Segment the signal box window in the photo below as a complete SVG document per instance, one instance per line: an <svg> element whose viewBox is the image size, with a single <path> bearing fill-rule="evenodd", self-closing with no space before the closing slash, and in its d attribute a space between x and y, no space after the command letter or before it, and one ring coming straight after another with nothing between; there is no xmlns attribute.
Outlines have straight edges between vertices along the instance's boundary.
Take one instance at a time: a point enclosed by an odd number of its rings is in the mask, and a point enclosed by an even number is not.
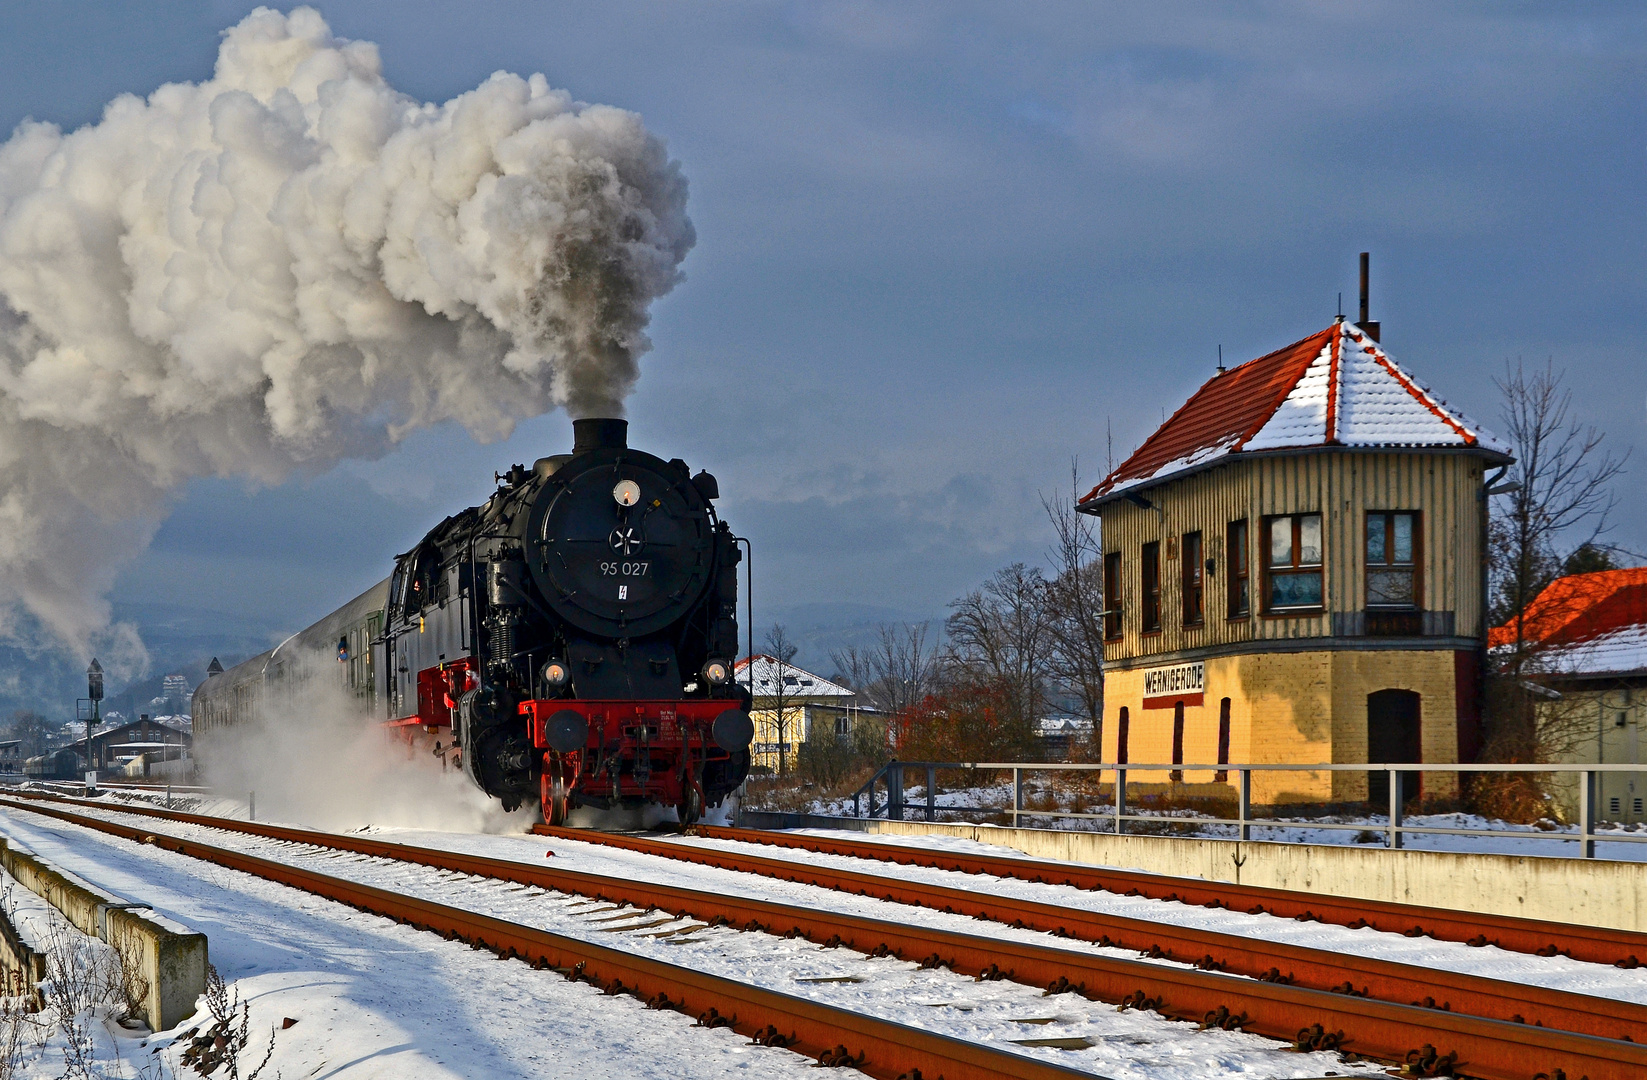
<svg viewBox="0 0 1647 1080"><path fill-rule="evenodd" d="M1105 640L1119 640L1123 632L1122 614L1122 559L1120 551L1105 554L1103 587L1104 597L1104 610L1103 615Z"/></svg>
<svg viewBox="0 0 1647 1080"><path fill-rule="evenodd" d="M1232 619L1248 617L1251 610L1248 526L1246 519L1229 522L1226 541L1228 583L1227 616Z"/></svg>
<svg viewBox="0 0 1647 1080"><path fill-rule="evenodd" d="M1161 630L1160 577L1160 542L1143 544L1141 568L1141 599L1142 631L1147 633Z"/></svg>
<svg viewBox="0 0 1647 1080"><path fill-rule="evenodd" d="M1182 535L1180 548L1182 583L1182 624L1186 626L1197 626L1202 624L1204 615L1203 590L1202 534L1198 531Z"/></svg>
<svg viewBox="0 0 1647 1080"><path fill-rule="evenodd" d="M1323 601L1322 572L1322 517L1318 513L1272 517L1266 520L1266 564L1268 583L1266 608L1271 611L1320 608Z"/></svg>
<svg viewBox="0 0 1647 1080"><path fill-rule="evenodd" d="M1367 515L1365 547L1367 606L1382 608L1416 608L1421 600L1418 570L1418 516L1416 512L1374 512Z"/></svg>

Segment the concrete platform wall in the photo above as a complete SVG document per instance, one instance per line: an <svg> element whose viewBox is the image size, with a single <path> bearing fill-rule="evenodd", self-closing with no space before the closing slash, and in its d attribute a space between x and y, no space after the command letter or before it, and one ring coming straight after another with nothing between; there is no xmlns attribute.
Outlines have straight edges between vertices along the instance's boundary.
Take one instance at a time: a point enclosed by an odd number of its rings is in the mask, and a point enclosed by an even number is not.
<svg viewBox="0 0 1647 1080"><path fill-rule="evenodd" d="M51 903L75 928L116 948L136 983L145 1020L156 1031L169 1029L194 1013L197 1000L205 990L207 961L207 937L110 894L52 866L35 854L0 838L0 865L22 885Z"/></svg>
<svg viewBox="0 0 1647 1080"><path fill-rule="evenodd" d="M875 820L866 831L883 834L952 836L1013 848L1037 858L1056 859L1218 881L1647 932L1647 864L1612 861L1204 839L1123 835Z"/></svg>
<svg viewBox="0 0 1647 1080"><path fill-rule="evenodd" d="M754 828L828 828L907 836L951 836L1015 849L1029 856L1218 881L1647 932L1647 863L1373 848L1113 834L751 812L740 813L739 824Z"/></svg>

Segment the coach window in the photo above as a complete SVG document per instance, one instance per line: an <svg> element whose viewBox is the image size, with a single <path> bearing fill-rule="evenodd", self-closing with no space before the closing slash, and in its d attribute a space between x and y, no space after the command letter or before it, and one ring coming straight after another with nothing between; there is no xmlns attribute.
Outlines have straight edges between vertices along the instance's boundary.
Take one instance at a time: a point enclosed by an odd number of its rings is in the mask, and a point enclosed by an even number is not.
<svg viewBox="0 0 1647 1080"><path fill-rule="evenodd" d="M1141 574L1141 598L1142 632L1147 633L1161 631L1160 576L1160 542L1152 542L1142 545Z"/></svg>
<svg viewBox="0 0 1647 1080"><path fill-rule="evenodd" d="M1182 625L1187 626L1198 626L1202 624L1204 615L1203 589L1202 534L1197 531L1184 534L1181 539L1180 552L1182 611Z"/></svg>
<svg viewBox="0 0 1647 1080"><path fill-rule="evenodd" d="M1418 572L1418 514L1414 512L1370 512L1366 522L1366 593L1368 608L1415 608L1421 603L1421 585Z"/></svg>
<svg viewBox="0 0 1647 1080"><path fill-rule="evenodd" d="M1231 619L1248 618L1251 608L1249 577L1250 564L1247 521L1243 519L1228 523L1226 548L1227 570L1227 617Z"/></svg>
<svg viewBox="0 0 1647 1080"><path fill-rule="evenodd" d="M1265 522L1267 535L1265 545L1267 580L1266 609L1273 612L1320 608L1323 600L1322 575L1322 521L1320 513L1270 517Z"/></svg>
<svg viewBox="0 0 1647 1080"><path fill-rule="evenodd" d="M1105 639L1112 641L1120 639L1123 633L1122 582L1122 559L1120 551L1105 554L1103 591L1104 597L1103 619Z"/></svg>

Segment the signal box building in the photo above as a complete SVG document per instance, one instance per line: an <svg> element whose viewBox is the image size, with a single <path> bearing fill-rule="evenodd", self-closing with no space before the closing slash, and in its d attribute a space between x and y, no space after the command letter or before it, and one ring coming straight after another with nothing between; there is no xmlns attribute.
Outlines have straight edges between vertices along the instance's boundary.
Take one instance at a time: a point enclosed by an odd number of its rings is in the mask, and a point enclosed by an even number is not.
<svg viewBox="0 0 1647 1080"><path fill-rule="evenodd" d="M1376 323L1363 327L1340 320L1317 334L1214 376L1078 505L1101 518L1106 580L1103 760L1145 763L1457 762L1474 756L1478 730L1478 673L1485 641L1486 487L1494 470L1512 462L1506 447L1422 386L1378 345ZM1269 802L1387 799L1387 780L1360 772L1254 773L1253 799ZM1427 774L1426 790L1441 795L1457 778ZM1225 781L1221 774L1173 778Z"/></svg>

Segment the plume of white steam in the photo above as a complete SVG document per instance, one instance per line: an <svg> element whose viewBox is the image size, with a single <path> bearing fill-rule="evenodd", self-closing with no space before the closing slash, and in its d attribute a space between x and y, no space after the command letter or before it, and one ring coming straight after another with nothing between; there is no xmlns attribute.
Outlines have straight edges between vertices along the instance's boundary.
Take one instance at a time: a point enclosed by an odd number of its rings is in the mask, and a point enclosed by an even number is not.
<svg viewBox="0 0 1647 1080"><path fill-rule="evenodd" d="M458 766L447 767L424 743L415 748L376 725L363 722L359 702L338 685L335 657L302 653L287 658L287 678L278 694L264 699L262 711L231 727L213 729L196 744L204 779L218 796L232 800L255 799L259 819L305 824L338 832L373 826L457 832L520 833L542 818L535 802L511 814L469 780ZM294 678L300 668L311 677Z"/></svg>
<svg viewBox="0 0 1647 1080"><path fill-rule="evenodd" d="M651 300L671 290L694 239L680 169L633 112L576 102L538 76L500 74L441 106L409 99L384 82L375 45L335 39L319 13L303 7L287 15L261 8L225 34L212 79L112 101L100 122L66 134L51 124L24 122L0 148L0 635L16 636L20 607L80 655L95 643L117 670L142 664L142 645L128 627L111 627L105 594L121 564L146 545L178 485L206 474L275 482L297 470L317 471L344 457L379 454L412 428L454 420L482 440L504 437L518 420L561 406L575 415L617 414L636 377Z"/></svg>

